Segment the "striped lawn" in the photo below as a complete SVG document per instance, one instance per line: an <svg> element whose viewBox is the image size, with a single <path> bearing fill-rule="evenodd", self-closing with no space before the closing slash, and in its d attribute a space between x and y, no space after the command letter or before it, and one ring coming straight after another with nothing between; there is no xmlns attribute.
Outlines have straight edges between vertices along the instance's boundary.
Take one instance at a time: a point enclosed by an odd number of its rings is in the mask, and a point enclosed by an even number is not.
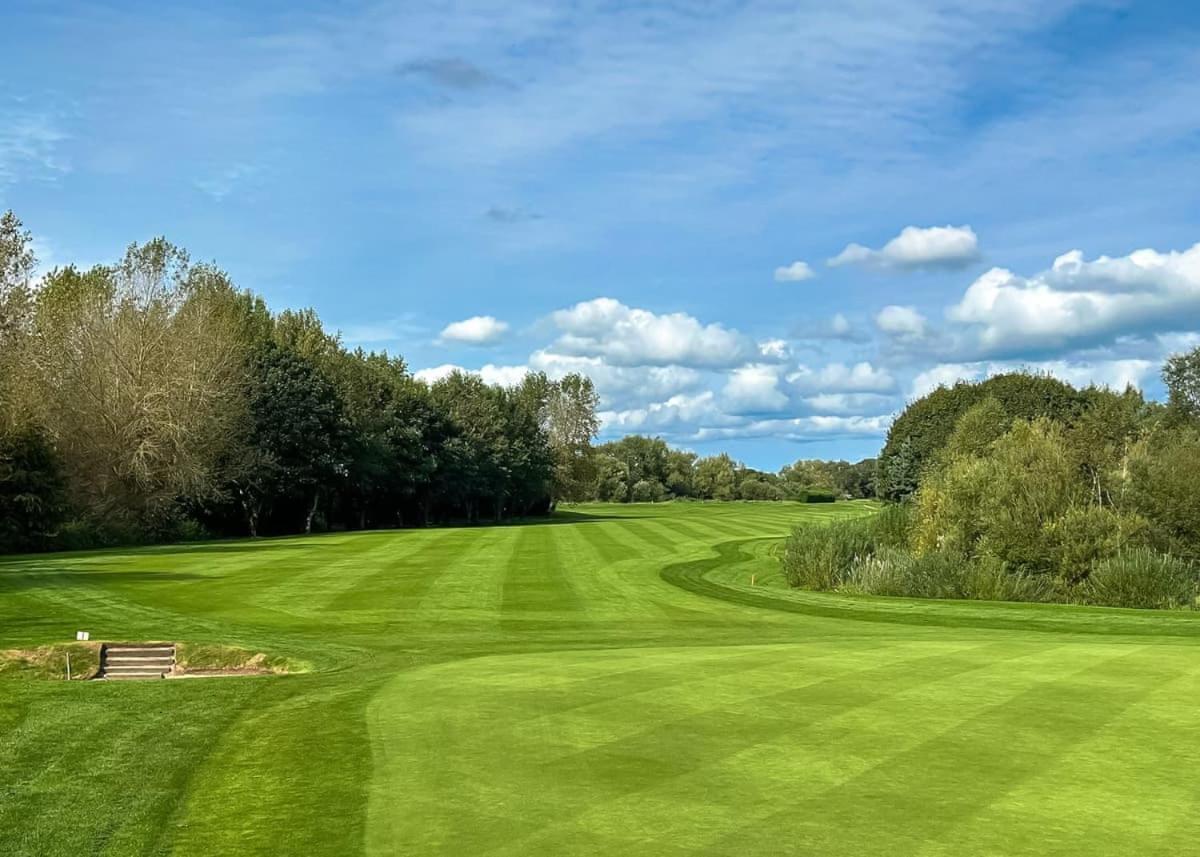
<svg viewBox="0 0 1200 857"><path fill-rule="evenodd" d="M228 643L288 655L313 671L285 677L130 683L0 682L0 855L531 855L776 855L1200 855L1200 618L1190 614L855 598L792 592L782 587L775 557L782 536L797 522L868 512L868 507L777 504L578 506L548 522L498 527L365 533L0 560L0 649L64 640L87 628L97 639L168 639Z"/></svg>

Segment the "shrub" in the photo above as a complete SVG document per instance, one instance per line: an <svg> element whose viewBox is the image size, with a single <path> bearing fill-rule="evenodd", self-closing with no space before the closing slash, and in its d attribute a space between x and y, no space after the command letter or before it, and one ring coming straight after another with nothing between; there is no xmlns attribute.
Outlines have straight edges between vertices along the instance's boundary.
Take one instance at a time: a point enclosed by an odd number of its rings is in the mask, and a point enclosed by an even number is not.
<svg viewBox="0 0 1200 857"><path fill-rule="evenodd" d="M891 596L901 596L912 595L910 571L913 556L902 550L890 549L881 549L870 555L856 558L838 589L846 593Z"/></svg>
<svg viewBox="0 0 1200 857"><path fill-rule="evenodd" d="M1004 562L993 556L985 556L970 560L952 552L943 550L917 555L901 549L880 547L874 555L858 559L852 566L838 590L850 593L944 599L971 599L1001 601L1047 601L1054 596L1054 588L1045 576L1030 575L1012 571Z"/></svg>
<svg viewBox="0 0 1200 857"><path fill-rule="evenodd" d="M110 522L101 522L88 518L70 520L61 526L55 540L55 548L68 551L89 550L124 545L143 544L145 540L139 530L131 526L119 526Z"/></svg>
<svg viewBox="0 0 1200 857"><path fill-rule="evenodd" d="M1033 575L1011 570L1001 559L990 555L983 555L964 564L961 588L963 598L994 601L1016 601L1033 602L1053 600L1055 592L1051 582L1045 575Z"/></svg>
<svg viewBox="0 0 1200 857"><path fill-rule="evenodd" d="M632 486L631 497L633 502L658 502L665 499L666 493L664 487L656 480L640 480Z"/></svg>
<svg viewBox="0 0 1200 857"><path fill-rule="evenodd" d="M64 481L58 456L44 432L29 426L9 431L0 426L0 552L39 550L47 547L64 512Z"/></svg>
<svg viewBox="0 0 1200 857"><path fill-rule="evenodd" d="M800 525L794 529L786 544L782 562L784 575L791 586L811 590L828 590L836 588L843 580L856 559L870 556L875 549L872 518L861 518L834 522L824 525Z"/></svg>
<svg viewBox="0 0 1200 857"><path fill-rule="evenodd" d="M1172 553L1182 554L1194 559L1200 559L1200 481L1196 480L1195 465L1200 459L1200 432L1190 428L1160 432L1136 447L1130 455L1129 470L1130 498L1135 509L1152 522L1157 543Z"/></svg>
<svg viewBox="0 0 1200 857"><path fill-rule="evenodd" d="M851 566L840 588L842 591L878 595L930 598L961 598L961 582L964 559L960 556L941 551L918 556L901 548L878 548L873 555L858 558Z"/></svg>
<svg viewBox="0 0 1200 857"><path fill-rule="evenodd" d="M1119 607L1167 609L1196 606L1197 586L1197 571L1195 566L1185 560L1159 553L1147 548L1130 548L1113 557L1099 561L1092 570L1085 587L1086 597L1091 603Z"/></svg>
<svg viewBox="0 0 1200 857"><path fill-rule="evenodd" d="M804 490L803 502L810 503L831 503L835 502L835 495L832 489L816 487L809 487Z"/></svg>
<svg viewBox="0 0 1200 857"><path fill-rule="evenodd" d="M980 457L962 455L928 476L918 493L913 543L918 554L943 549L973 557L989 553L1006 561L1016 570L1036 572L1053 570L1053 560L1045 529L1065 508L1070 508L1083 489L1077 471L1067 451L1060 425L1045 420L1018 422Z"/></svg>
<svg viewBox="0 0 1200 857"><path fill-rule="evenodd" d="M755 501L775 501L783 499L783 492L776 486L760 478L751 478L744 479L738 489L738 494L741 499Z"/></svg>
<svg viewBox="0 0 1200 857"><path fill-rule="evenodd" d="M908 547L910 542L911 517L911 508L908 504L890 503L885 505L871 520L876 544L881 547Z"/></svg>
<svg viewBox="0 0 1200 857"><path fill-rule="evenodd" d="M1090 505L1072 507L1063 515L1044 526L1055 574L1067 584L1074 584L1085 579L1097 561L1114 556L1122 547L1142 545L1148 535L1149 523L1136 514L1121 514L1108 507Z"/></svg>

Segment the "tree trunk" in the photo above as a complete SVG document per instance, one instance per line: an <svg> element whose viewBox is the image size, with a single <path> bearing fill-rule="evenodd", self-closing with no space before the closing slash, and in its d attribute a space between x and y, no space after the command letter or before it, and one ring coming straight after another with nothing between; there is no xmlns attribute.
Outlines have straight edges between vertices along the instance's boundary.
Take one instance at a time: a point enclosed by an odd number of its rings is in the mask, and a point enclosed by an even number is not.
<svg viewBox="0 0 1200 857"><path fill-rule="evenodd" d="M258 521L260 513L260 503L253 501L249 499L246 492L242 490L238 490L238 496L244 512L247 518L248 528L250 537L255 538L258 536Z"/></svg>
<svg viewBox="0 0 1200 857"><path fill-rule="evenodd" d="M319 497L319 489L314 494L311 505L306 516L304 531L306 535L311 534L312 528L312 522L318 507Z"/></svg>

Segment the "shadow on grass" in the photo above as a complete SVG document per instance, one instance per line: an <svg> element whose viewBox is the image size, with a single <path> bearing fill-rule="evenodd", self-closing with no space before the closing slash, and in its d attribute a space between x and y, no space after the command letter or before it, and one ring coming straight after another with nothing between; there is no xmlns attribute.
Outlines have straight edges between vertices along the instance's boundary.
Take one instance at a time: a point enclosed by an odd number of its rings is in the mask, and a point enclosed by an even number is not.
<svg viewBox="0 0 1200 857"><path fill-rule="evenodd" d="M18 570L0 570L0 595L33 589L60 588L91 584L105 585L127 583L181 582L204 579L204 575L186 572L82 570L66 568L56 565L42 565Z"/></svg>
<svg viewBox="0 0 1200 857"><path fill-rule="evenodd" d="M288 534L194 542L109 547L86 550L0 556L0 591L4 591L7 578L29 574L53 574L67 580L72 578L94 580L105 574L125 580L135 580L137 574L145 574L147 580L198 579L205 575L183 574L172 577L164 572L113 572L64 569L61 564L74 558L100 559L106 556L125 557L134 554L142 556L161 554L165 556L208 554L220 555L247 554L261 551L270 546L301 549L318 546L322 540L362 535L412 533L432 530L556 526L628 519L622 515L610 515L561 509L548 516L471 523L466 521L450 521L424 527L352 530L341 530L309 534ZM657 517L653 515L636 515L637 521Z"/></svg>

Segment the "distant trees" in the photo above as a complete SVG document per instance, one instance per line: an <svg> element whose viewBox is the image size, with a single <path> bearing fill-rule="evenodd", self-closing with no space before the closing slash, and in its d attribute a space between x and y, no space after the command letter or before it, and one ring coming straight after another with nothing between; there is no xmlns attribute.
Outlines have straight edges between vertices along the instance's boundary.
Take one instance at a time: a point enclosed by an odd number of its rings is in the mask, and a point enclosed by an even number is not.
<svg viewBox="0 0 1200 857"><path fill-rule="evenodd" d="M784 500L822 502L842 498L858 499L875 496L876 461L868 459L852 464L844 461L801 460L786 466L776 473L754 470L724 453L702 458L691 452L672 448L661 438L631 435L596 447L596 474L587 498L610 502L654 502L671 499L779 501Z"/></svg>
<svg viewBox="0 0 1200 857"><path fill-rule="evenodd" d="M596 481L597 396L590 380L575 374L554 382L535 372L511 388L489 386L473 375L456 373L430 386L414 378L400 358L345 348L310 309L272 314L259 297L239 289L213 265L193 263L184 251L161 238L130 247L119 262L82 271L71 266L50 271L35 290L30 281L36 265L29 234L11 212L0 218L0 551L195 537L210 533L288 533L347 527L421 525L448 519L493 520L548 511L553 499L588 497Z"/></svg>

